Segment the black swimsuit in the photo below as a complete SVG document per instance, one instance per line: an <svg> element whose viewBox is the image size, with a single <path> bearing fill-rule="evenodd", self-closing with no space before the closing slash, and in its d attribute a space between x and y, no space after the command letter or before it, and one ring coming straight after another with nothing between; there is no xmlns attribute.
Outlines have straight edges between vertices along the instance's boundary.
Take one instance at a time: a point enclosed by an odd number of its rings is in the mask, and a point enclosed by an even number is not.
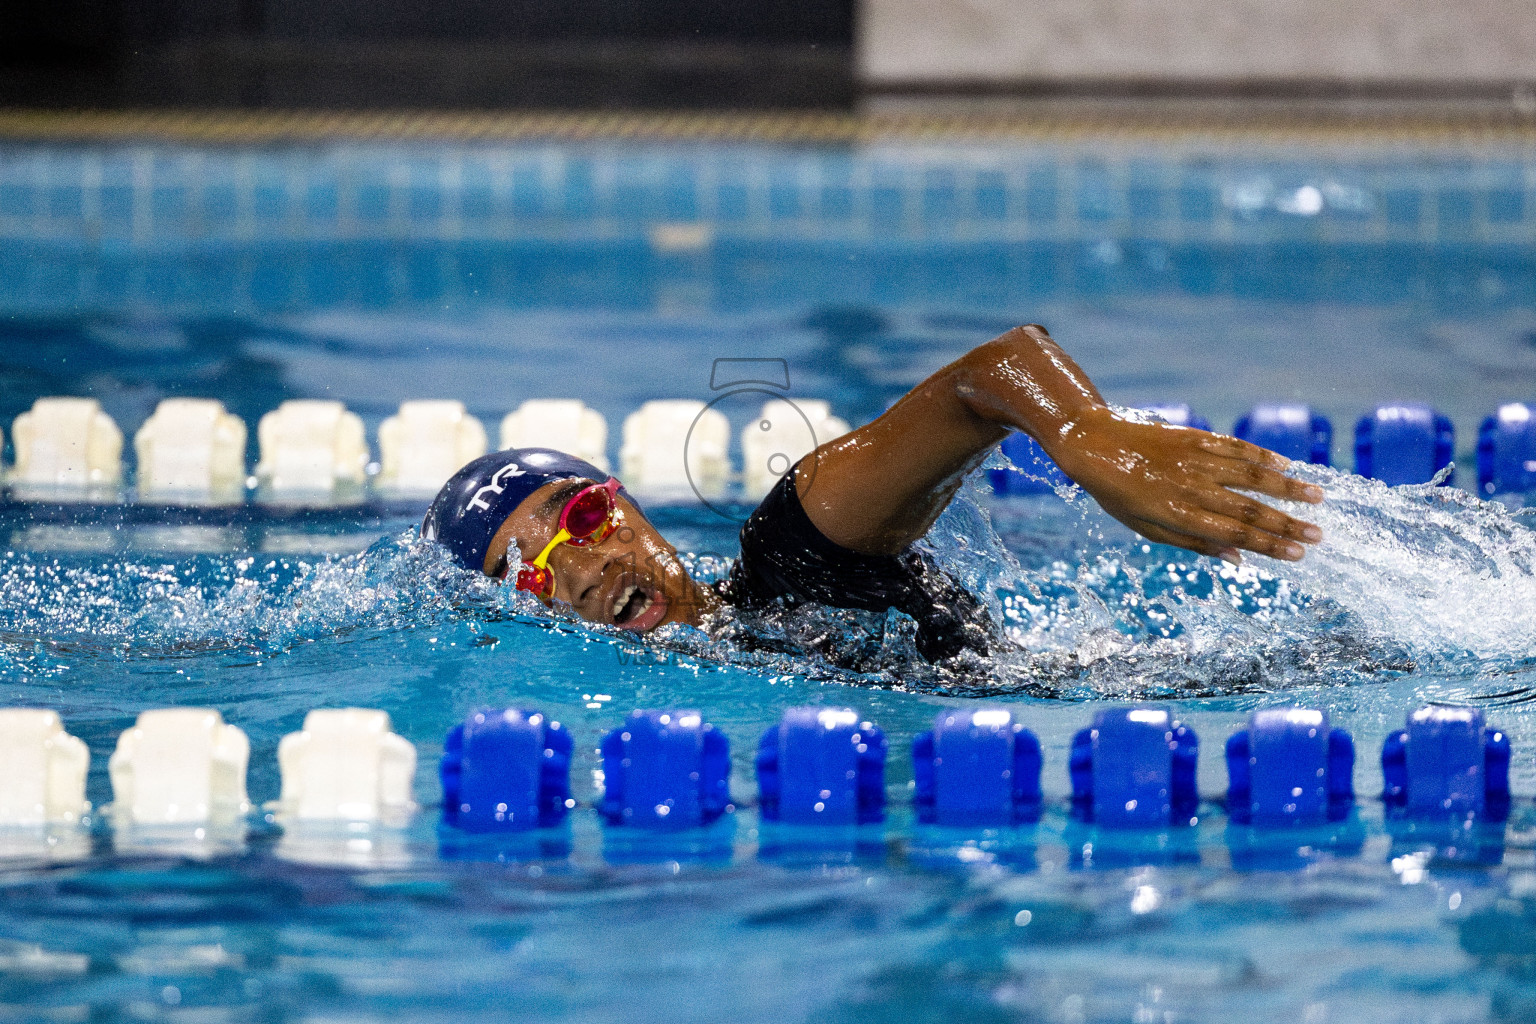
<svg viewBox="0 0 1536 1024"><path fill-rule="evenodd" d="M807 602L877 612L894 608L910 616L917 624L916 645L920 654L932 663L968 650L987 655L998 645L998 631L986 607L926 555L911 548L895 556L866 555L838 545L821 533L804 512L791 470L766 497L740 531L741 555L719 588L722 598L745 609L758 609L778 602L787 607Z"/></svg>

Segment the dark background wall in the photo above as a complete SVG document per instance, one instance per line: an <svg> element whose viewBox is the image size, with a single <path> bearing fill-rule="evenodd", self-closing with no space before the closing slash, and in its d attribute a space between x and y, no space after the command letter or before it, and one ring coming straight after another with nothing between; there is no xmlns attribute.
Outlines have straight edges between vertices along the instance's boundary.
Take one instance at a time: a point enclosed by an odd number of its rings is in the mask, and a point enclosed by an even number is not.
<svg viewBox="0 0 1536 1024"><path fill-rule="evenodd" d="M853 0L0 0L0 105L67 107L147 106L405 108L799 107L847 105L852 99Z"/></svg>

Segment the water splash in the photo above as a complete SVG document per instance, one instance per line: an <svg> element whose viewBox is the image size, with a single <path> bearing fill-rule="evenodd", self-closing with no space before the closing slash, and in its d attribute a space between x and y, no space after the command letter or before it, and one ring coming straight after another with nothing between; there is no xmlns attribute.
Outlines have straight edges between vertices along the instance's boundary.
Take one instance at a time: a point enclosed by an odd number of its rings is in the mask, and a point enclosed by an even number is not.
<svg viewBox="0 0 1536 1024"><path fill-rule="evenodd" d="M665 657L679 656L867 685L973 695L1004 693L1069 698L1186 696L1264 692L1300 686L1361 683L1416 670L1470 678L1519 673L1536 661L1527 608L1536 606L1536 534L1503 506L1443 486L1393 487L1322 467L1299 467L1296 474L1326 488L1327 502L1294 510L1323 526L1327 540L1298 565L1255 558L1242 569L1137 541L1077 492L1033 503L991 502L974 484L964 489L924 542L935 557L986 601L1017 649L986 659L968 656L934 667L917 656L905 617L809 607L768 614L722 615L705 630L671 626L643 640L617 630L573 622L595 638ZM178 658L221 652L272 655L302 643L455 621L474 631L507 618L564 629L525 594L457 567L439 550L408 531L341 558L201 557L172 562L66 559L10 551L0 561L0 678L35 677L78 659ZM723 575L728 563L709 555L688 558L690 570L705 580ZM1016 538L1052 536L1048 558Z"/></svg>
<svg viewBox="0 0 1536 1024"><path fill-rule="evenodd" d="M1035 652L1051 652L1085 667L1080 686L1088 693L1126 695L1225 693L1313 684L1358 682L1411 670L1464 677L1525 670L1536 653L1527 610L1536 605L1536 533L1504 505L1433 484L1397 488L1326 467L1297 465L1295 475L1325 488L1322 506L1278 504L1322 527L1326 539L1298 564L1252 556L1242 569L1140 543L1090 553L1084 562L998 579L1014 639ZM1076 500L1086 534L1116 529L1090 502Z"/></svg>
<svg viewBox="0 0 1536 1024"><path fill-rule="evenodd" d="M44 670L51 660L173 658L227 651L263 655L279 652L301 643L370 630L388 630L480 614L500 607L505 597L492 581L460 571L439 547L419 542L411 530L397 538L384 538L359 555L313 560L276 556L200 557L174 562L105 561L98 563L9 551L0 560L0 676Z"/></svg>
<svg viewBox="0 0 1536 1024"><path fill-rule="evenodd" d="M1469 659L1488 664L1516 664L1536 655L1536 641L1531 628L1531 609L1536 608L1536 536L1525 517L1499 502L1485 501L1458 489L1433 484L1393 487L1329 468L1301 466L1295 475L1324 487L1328 498L1320 508L1300 507L1325 531L1325 540L1313 557L1285 569L1286 576L1307 593L1325 596L1380 636L1394 638L1415 652L1415 657L1448 669Z"/></svg>

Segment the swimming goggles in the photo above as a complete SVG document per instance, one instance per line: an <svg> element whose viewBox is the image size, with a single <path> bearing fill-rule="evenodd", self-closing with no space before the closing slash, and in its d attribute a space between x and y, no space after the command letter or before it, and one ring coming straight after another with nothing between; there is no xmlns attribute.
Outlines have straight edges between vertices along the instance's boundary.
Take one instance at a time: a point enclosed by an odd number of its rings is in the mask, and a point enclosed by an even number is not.
<svg viewBox="0 0 1536 1024"><path fill-rule="evenodd" d="M534 559L523 561L517 572L516 589L532 593L546 602L552 599L555 589L555 579L547 559L561 543L581 547L602 543L617 529L620 521L616 495L621 483L611 476L605 483L591 485L580 490L567 501L560 514L556 534Z"/></svg>

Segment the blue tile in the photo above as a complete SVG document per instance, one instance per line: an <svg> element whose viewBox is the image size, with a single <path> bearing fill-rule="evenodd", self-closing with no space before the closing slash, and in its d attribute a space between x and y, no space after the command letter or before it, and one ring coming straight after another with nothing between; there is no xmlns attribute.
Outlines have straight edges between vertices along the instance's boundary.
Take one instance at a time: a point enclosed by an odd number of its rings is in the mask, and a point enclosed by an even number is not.
<svg viewBox="0 0 1536 1024"><path fill-rule="evenodd" d="M870 188L868 197L871 223L877 227L888 229L900 229L904 220L904 192L899 188L887 186L878 186Z"/></svg>
<svg viewBox="0 0 1536 1024"><path fill-rule="evenodd" d="M803 216L803 198L801 189L797 187L795 183L786 181L771 182L768 189L768 210L771 219L793 219Z"/></svg>
<svg viewBox="0 0 1536 1024"><path fill-rule="evenodd" d="M28 217L35 215L38 205L37 190L34 186L11 183L0 184L0 216L15 217Z"/></svg>
<svg viewBox="0 0 1536 1024"><path fill-rule="evenodd" d="M750 207L748 190L742 183L727 181L717 186L715 199L716 215L720 220L728 222L740 222L749 219Z"/></svg>
<svg viewBox="0 0 1536 1024"><path fill-rule="evenodd" d="M390 305L394 299L393 272L389 251L377 246L370 246L357 253L356 258L348 260L343 263L349 275L348 291L358 303L368 308L384 308Z"/></svg>
<svg viewBox="0 0 1536 1024"><path fill-rule="evenodd" d="M1216 291L1220 280L1219 266L1220 254L1215 250L1202 246L1186 245L1172 248L1170 253L1173 276L1181 290L1191 295L1210 295Z"/></svg>
<svg viewBox="0 0 1536 1024"><path fill-rule="evenodd" d="M1474 194L1468 189L1442 189L1438 195L1438 221L1441 226L1467 226L1472 221L1474 213Z"/></svg>
<svg viewBox="0 0 1536 1024"><path fill-rule="evenodd" d="M608 198L608 215L621 221L638 222L648 218L650 205L647 189L639 183L633 180L614 182Z"/></svg>
<svg viewBox="0 0 1536 1024"><path fill-rule="evenodd" d="M270 181L258 181L251 189L250 198L252 213L257 221L269 225L286 219L289 207L290 193L285 183Z"/></svg>
<svg viewBox="0 0 1536 1024"><path fill-rule="evenodd" d="M925 184L922 195L922 214L925 221L953 223L958 215L958 200L956 191L952 184Z"/></svg>
<svg viewBox="0 0 1536 1024"><path fill-rule="evenodd" d="M1010 256L1009 264L1015 280L1027 284L1027 294L1032 296L1052 294L1060 290L1064 282L1062 254L1054 246L1038 245L1015 247Z"/></svg>
<svg viewBox="0 0 1536 1024"><path fill-rule="evenodd" d="M819 214L823 219L834 220L845 220L852 216L854 205L854 189L843 185L828 185L821 188L819 198Z"/></svg>
<svg viewBox="0 0 1536 1024"><path fill-rule="evenodd" d="M467 297L487 298L492 294L503 263L495 253L486 251L479 246L465 248L456 253L458 268L458 278Z"/></svg>
<svg viewBox="0 0 1536 1024"><path fill-rule="evenodd" d="M1006 176L1000 171L981 171L976 176L973 188L973 199L975 214L980 220L1002 220L1007 218L1007 185Z"/></svg>
<svg viewBox="0 0 1536 1024"><path fill-rule="evenodd" d="M224 268L225 261L189 254L182 259L179 271L180 279L175 291L183 301L203 303L216 296L233 294L230 287L232 275Z"/></svg>
<svg viewBox="0 0 1536 1024"><path fill-rule="evenodd" d="M1146 221L1161 220L1165 214L1165 194L1161 189L1147 185L1133 185L1127 190L1126 199L1129 214L1132 219Z"/></svg>
<svg viewBox="0 0 1536 1024"><path fill-rule="evenodd" d="M853 182L854 163L846 154L821 154L815 162L815 176L825 186L851 186Z"/></svg>
<svg viewBox="0 0 1536 1024"><path fill-rule="evenodd" d="M85 180L87 155L84 150L70 150L54 151L40 162L42 182L51 186L84 186Z"/></svg>
<svg viewBox="0 0 1536 1024"><path fill-rule="evenodd" d="M83 216L84 208L84 191L79 184L55 184L48 189L48 214L53 219L72 219L77 220Z"/></svg>
<svg viewBox="0 0 1536 1024"><path fill-rule="evenodd" d="M407 215L410 220L418 225L438 220L442 216L443 202L443 193L440 186L413 180L407 191Z"/></svg>
<svg viewBox="0 0 1536 1024"><path fill-rule="evenodd" d="M1178 214L1181 220L1188 222L1208 222L1214 219L1218 205L1216 190L1207 182L1196 180L1184 180L1177 189L1177 198Z"/></svg>
<svg viewBox="0 0 1536 1024"><path fill-rule="evenodd" d="M1487 220L1491 223L1505 224L1520 222L1525 216L1525 196L1521 189L1510 187L1488 189L1485 198Z"/></svg>
<svg viewBox="0 0 1536 1024"><path fill-rule="evenodd" d="M1154 163L1143 160L1134 160L1127 165L1126 178L1129 186L1162 191L1166 188L1170 166L1163 163Z"/></svg>
<svg viewBox="0 0 1536 1024"><path fill-rule="evenodd" d="M466 226L471 225L481 228L488 228L495 222L497 210L495 190L488 183L467 184L461 189L459 199L459 209L460 215Z"/></svg>
<svg viewBox="0 0 1536 1024"><path fill-rule="evenodd" d="M154 187L151 192L150 212L157 232L184 224L192 215L190 188L180 185L163 185Z"/></svg>
<svg viewBox="0 0 1536 1024"><path fill-rule="evenodd" d="M327 179L309 183L305 190L303 205L305 218L310 224L318 226L322 225L334 227L339 218L340 190L337 181Z"/></svg>
<svg viewBox="0 0 1536 1024"><path fill-rule="evenodd" d="M1085 221L1103 221L1116 218L1121 212L1121 196L1106 171L1100 168L1085 167L1078 170L1074 199L1078 218Z"/></svg>
<svg viewBox="0 0 1536 1024"><path fill-rule="evenodd" d="M697 221L700 216L697 190L665 187L660 196L662 213L668 220L688 222Z"/></svg>
<svg viewBox="0 0 1536 1024"><path fill-rule="evenodd" d="M973 193L975 215L979 220L990 221L1002 221L1007 219L1007 192L1005 187L1000 184L978 184Z"/></svg>
<svg viewBox="0 0 1536 1024"><path fill-rule="evenodd" d="M567 161L563 191L563 209L566 216L581 219L589 219L595 217L597 212L597 202L591 162L582 158Z"/></svg>
<svg viewBox="0 0 1536 1024"><path fill-rule="evenodd" d="M1527 164L1519 161L1501 160L1481 164L1478 177L1480 183L1489 188L1521 188L1525 180Z"/></svg>
<svg viewBox="0 0 1536 1024"><path fill-rule="evenodd" d="M107 153L101 161L101 180L103 184L129 186L133 185L135 178L135 160L121 151Z"/></svg>
<svg viewBox="0 0 1536 1024"><path fill-rule="evenodd" d="M1381 194L1382 204L1386 219L1391 224L1406 225L1417 224L1422 216L1423 194L1418 189L1399 188L1386 190Z"/></svg>
<svg viewBox="0 0 1536 1024"><path fill-rule="evenodd" d="M1331 202L1325 206L1322 216L1331 221L1345 223L1356 222L1365 222L1371 219L1375 204L1368 195L1362 202Z"/></svg>
<svg viewBox="0 0 1536 1024"><path fill-rule="evenodd" d="M368 180L357 183L353 190L353 211L356 218L361 221L373 223L380 223L388 220L391 212L392 190L387 182L376 180Z"/></svg>
<svg viewBox="0 0 1536 1024"><path fill-rule="evenodd" d="M495 174L491 163L482 155L466 155L460 162L459 178L461 187L468 188L472 187L493 188L495 181Z"/></svg>
<svg viewBox="0 0 1536 1024"><path fill-rule="evenodd" d="M699 189L695 162L669 163L662 176L660 199L662 213L667 219L675 221L694 221L699 219Z"/></svg>
<svg viewBox="0 0 1536 1024"><path fill-rule="evenodd" d="M907 187L909 166L902 163L892 163L886 160L870 162L866 171L869 187L874 188L881 187L899 189Z"/></svg>
<svg viewBox="0 0 1536 1024"><path fill-rule="evenodd" d="M513 167L511 178L511 206L514 217L523 218L540 218L548 215L550 206L548 193L545 187L540 166L523 164Z"/></svg>
<svg viewBox="0 0 1536 1024"><path fill-rule="evenodd" d="M1057 189L1053 186L1030 186L1025 189L1023 204L1026 217L1030 222L1045 223L1053 222L1057 219L1059 197Z"/></svg>
<svg viewBox="0 0 1536 1024"><path fill-rule="evenodd" d="M1027 219L1034 222L1054 222L1059 217L1060 194L1055 168L1036 168L1027 173L1024 183L1022 207Z"/></svg>
<svg viewBox="0 0 1536 1024"><path fill-rule="evenodd" d="M467 227L472 226L482 229L489 228L497 217L498 206L495 174L487 161L479 158L466 158L462 165L460 181L459 208L460 216Z"/></svg>
<svg viewBox="0 0 1536 1024"><path fill-rule="evenodd" d="M102 186L98 193L97 206L103 230L109 233L126 233L131 227L133 215L134 193L131 186L112 184Z"/></svg>

